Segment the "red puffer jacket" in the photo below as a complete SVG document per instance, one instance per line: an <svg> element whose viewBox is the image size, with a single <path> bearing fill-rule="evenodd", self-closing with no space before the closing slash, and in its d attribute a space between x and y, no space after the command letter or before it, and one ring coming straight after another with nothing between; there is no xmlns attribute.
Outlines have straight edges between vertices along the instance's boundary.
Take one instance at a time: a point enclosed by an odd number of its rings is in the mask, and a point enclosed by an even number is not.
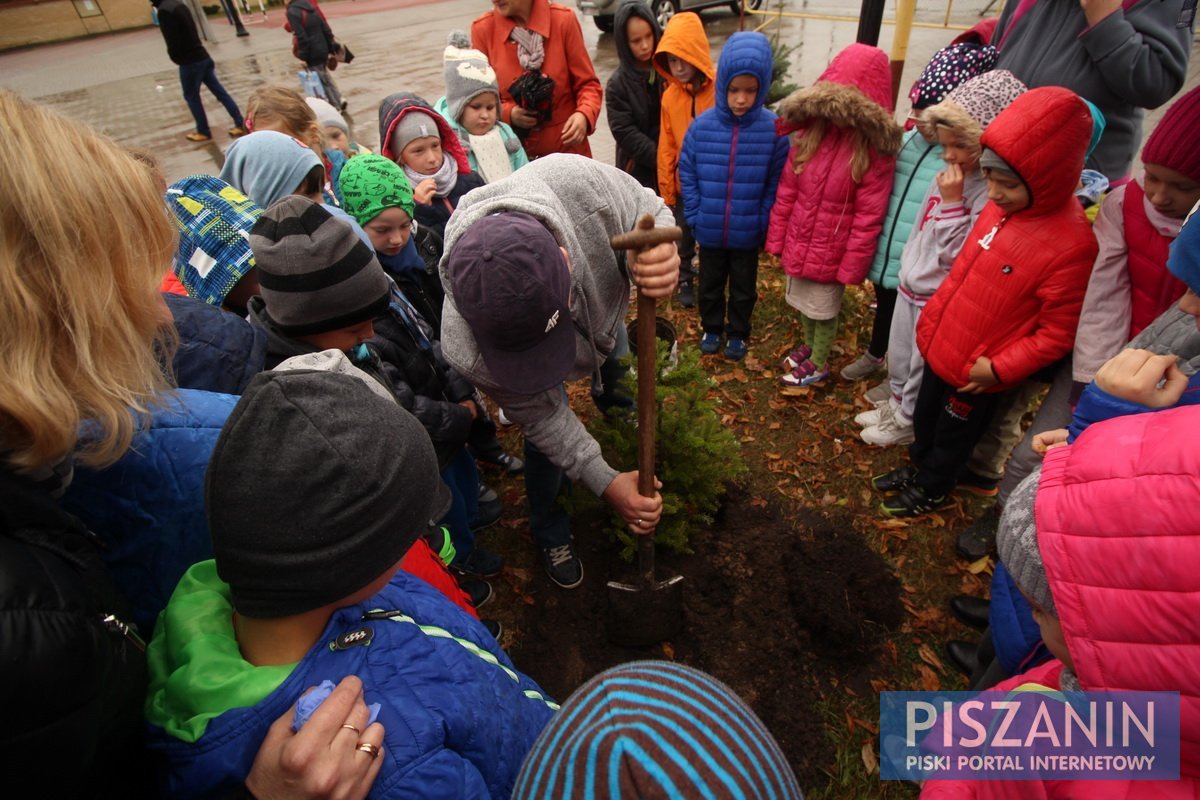
<svg viewBox="0 0 1200 800"><path fill-rule="evenodd" d="M1068 89L1045 87L1028 91L1002 112L983 134L982 143L1015 169L1030 190L1031 206L1006 216L992 201L985 206L945 281L927 305L918 323L917 344L927 362L941 379L959 388L967 383L969 370L981 355L989 358L1000 383L988 391L1005 391L1071 352L1086 286L1099 246L1074 194L1092 127L1091 115L1082 100Z"/></svg>

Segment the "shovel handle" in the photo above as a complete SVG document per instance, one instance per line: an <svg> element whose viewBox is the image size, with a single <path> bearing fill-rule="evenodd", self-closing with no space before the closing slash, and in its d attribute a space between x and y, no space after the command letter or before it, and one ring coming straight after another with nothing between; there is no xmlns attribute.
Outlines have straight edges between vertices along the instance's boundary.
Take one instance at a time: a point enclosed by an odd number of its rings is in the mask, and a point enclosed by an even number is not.
<svg viewBox="0 0 1200 800"><path fill-rule="evenodd" d="M638 489L641 496L652 497L655 493L656 374L657 370L656 300L647 296L639 290L637 309L637 331L638 351L637 355L638 411L638 468L639 472Z"/></svg>

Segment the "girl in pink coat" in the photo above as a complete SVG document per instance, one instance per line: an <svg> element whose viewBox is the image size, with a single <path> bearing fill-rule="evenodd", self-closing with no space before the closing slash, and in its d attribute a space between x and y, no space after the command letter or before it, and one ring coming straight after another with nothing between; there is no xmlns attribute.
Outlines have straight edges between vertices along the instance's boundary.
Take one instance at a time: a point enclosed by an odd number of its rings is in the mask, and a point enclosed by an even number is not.
<svg viewBox="0 0 1200 800"><path fill-rule="evenodd" d="M1196 621L1200 614L1200 517L1194 510L1200 492L1200 448L1195 447L1195 433L1200 425L1200 407L1185 406L1154 413L1119 417L1089 426L1072 444L1048 451L1042 469L1022 481L1005 506L998 533L999 554L1018 587L1031 603L1045 643L1056 658L995 686L1002 693L1040 690L1085 691L1118 690L1180 692L1180 777L1178 781L1080 780L1006 781L926 781L921 800L1038 800L1087 798L1091 800L1192 800L1200 795L1200 631Z"/></svg>
<svg viewBox="0 0 1200 800"><path fill-rule="evenodd" d="M824 380L829 374L828 358L837 328L837 319L845 286L862 282L868 274L887 207L895 163L903 131L892 118L891 76L887 54L878 48L855 43L840 52L813 86L797 91L782 101L779 110L779 133L792 133L792 144L771 214L765 249L780 258L786 277L786 300L801 313L803 339L785 360L780 385L785 392Z"/></svg>

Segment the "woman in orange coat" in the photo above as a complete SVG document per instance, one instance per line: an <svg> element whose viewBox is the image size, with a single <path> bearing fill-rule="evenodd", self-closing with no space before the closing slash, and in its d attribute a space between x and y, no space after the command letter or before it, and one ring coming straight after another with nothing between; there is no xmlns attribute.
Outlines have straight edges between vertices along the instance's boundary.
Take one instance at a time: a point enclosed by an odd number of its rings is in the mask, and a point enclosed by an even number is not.
<svg viewBox="0 0 1200 800"><path fill-rule="evenodd" d="M531 160L550 153L561 152L592 156L587 138L593 131L601 109L603 90L588 54L574 9L546 0L493 0L494 10L479 17L472 23L472 46L486 55L496 73L501 92L502 120L512 125L521 137L525 151ZM510 90L514 82L528 73L545 76L554 82L548 107L542 113L517 105Z"/></svg>

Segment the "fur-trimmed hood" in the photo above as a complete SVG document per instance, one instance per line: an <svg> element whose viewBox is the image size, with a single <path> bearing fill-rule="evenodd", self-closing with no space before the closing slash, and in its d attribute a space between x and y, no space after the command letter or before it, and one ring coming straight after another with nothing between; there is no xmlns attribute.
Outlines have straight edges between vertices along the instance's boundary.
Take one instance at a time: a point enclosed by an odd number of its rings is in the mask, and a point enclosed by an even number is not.
<svg viewBox="0 0 1200 800"><path fill-rule="evenodd" d="M1014 100L1029 89L1010 72L1006 70L994 70L968 80L950 92L944 100L925 111L925 119L932 125L946 127L972 147L979 148L983 130Z"/></svg>
<svg viewBox="0 0 1200 800"><path fill-rule="evenodd" d="M779 104L778 113L786 129L802 128L810 120L823 119L838 127L855 129L864 136L871 147L880 154L896 155L900 148L903 131L892 117L891 81L888 57L881 49L855 42L836 56L814 85L794 92Z"/></svg>

